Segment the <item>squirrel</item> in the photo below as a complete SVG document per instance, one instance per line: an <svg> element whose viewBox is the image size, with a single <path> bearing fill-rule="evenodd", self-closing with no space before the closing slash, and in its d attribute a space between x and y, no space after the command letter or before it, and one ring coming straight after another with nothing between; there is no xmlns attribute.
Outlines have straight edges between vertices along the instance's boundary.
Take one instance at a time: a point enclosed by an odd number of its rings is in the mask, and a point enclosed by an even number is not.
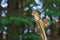
<svg viewBox="0 0 60 40"><path fill-rule="evenodd" d="M46 34L44 29L45 29L44 23L43 22L40 16L38 11L34 10L32 13L33 17L34 16L36 24L37 24L37 27L40 34L42 40L47 40Z"/></svg>

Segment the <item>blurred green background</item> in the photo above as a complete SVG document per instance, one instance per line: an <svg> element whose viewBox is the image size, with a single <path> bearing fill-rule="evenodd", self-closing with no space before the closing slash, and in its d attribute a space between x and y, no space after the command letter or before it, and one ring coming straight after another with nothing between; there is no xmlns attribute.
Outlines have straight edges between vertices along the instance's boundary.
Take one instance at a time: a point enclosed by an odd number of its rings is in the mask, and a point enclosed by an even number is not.
<svg viewBox="0 0 60 40"><path fill-rule="evenodd" d="M46 27L45 29L48 40L60 40L60 0L0 0L0 40L41 40L41 38L38 31L36 24L34 21L34 17L32 15L32 11L35 10L39 11L42 19Z"/></svg>

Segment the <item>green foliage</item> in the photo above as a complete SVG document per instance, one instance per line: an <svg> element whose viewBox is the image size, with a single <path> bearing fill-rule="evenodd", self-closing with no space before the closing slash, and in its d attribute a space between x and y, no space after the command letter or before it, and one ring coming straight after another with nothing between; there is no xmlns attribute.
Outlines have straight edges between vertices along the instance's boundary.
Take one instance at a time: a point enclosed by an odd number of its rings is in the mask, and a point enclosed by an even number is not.
<svg viewBox="0 0 60 40"><path fill-rule="evenodd" d="M47 15L49 15L60 16L60 0L42 0L44 1L43 4L43 8L44 8ZM46 10L48 7L49 11L47 13ZM55 4L56 7L54 7ZM53 6L53 4L54 4L54 5Z"/></svg>
<svg viewBox="0 0 60 40"><path fill-rule="evenodd" d="M26 17L9 17L11 18L7 18L1 19L1 24L3 25L14 24L17 26L21 24L22 23L24 23L26 26L26 24L31 26L32 24L33 26L32 19L30 19Z"/></svg>
<svg viewBox="0 0 60 40"><path fill-rule="evenodd" d="M55 16L55 17L60 15L60 11L52 9L49 9L49 11L45 11L45 14L51 16L49 15L54 16Z"/></svg>
<svg viewBox="0 0 60 40"><path fill-rule="evenodd" d="M33 34L27 33L29 34L24 34L19 36L20 38L20 40L41 40L40 37L41 36L37 34ZM13 38L11 39L17 40L18 35L14 34L11 34L13 35L9 35Z"/></svg>
<svg viewBox="0 0 60 40"><path fill-rule="evenodd" d="M26 34L23 35L24 39L36 40L40 40L40 35L36 34L28 34L30 33Z"/></svg>

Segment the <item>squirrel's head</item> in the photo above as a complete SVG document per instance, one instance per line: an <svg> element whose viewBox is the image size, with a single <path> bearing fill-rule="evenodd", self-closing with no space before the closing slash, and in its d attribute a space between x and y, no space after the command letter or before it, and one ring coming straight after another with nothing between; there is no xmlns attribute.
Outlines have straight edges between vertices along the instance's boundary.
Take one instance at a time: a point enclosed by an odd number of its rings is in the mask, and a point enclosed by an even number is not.
<svg viewBox="0 0 60 40"><path fill-rule="evenodd" d="M33 17L34 15L35 20L39 20L41 18L39 12L35 10L32 12Z"/></svg>

